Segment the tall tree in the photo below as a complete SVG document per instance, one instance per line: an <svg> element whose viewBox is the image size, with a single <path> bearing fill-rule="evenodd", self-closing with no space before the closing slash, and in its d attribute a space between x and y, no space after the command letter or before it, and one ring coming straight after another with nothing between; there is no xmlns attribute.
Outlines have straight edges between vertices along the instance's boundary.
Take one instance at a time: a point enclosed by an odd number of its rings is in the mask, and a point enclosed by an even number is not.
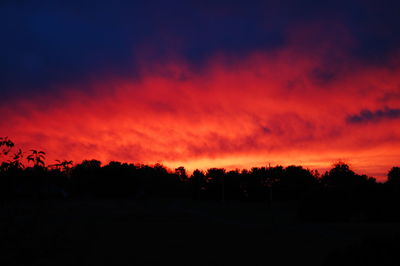
<svg viewBox="0 0 400 266"><path fill-rule="evenodd" d="M400 185L400 167L392 167L390 171L389 171L387 176L388 178L387 183L389 184L393 184Z"/></svg>

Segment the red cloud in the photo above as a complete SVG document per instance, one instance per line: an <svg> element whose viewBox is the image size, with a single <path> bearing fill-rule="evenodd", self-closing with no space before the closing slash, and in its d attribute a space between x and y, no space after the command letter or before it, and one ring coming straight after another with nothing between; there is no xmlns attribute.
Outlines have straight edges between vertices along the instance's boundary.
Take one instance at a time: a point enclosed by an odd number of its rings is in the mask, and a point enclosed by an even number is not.
<svg viewBox="0 0 400 266"><path fill-rule="evenodd" d="M133 81L101 76L85 93L77 89L62 86L58 92L52 95L40 95L35 98L14 100L0 107L3 118L0 122L0 131L11 138L24 149L36 147L47 151L48 160L65 159L77 161L94 158L104 161L116 160L149 163L162 162L173 167L180 165L205 168L213 166L247 167L269 163L298 164L324 169L338 159L348 159L359 172L383 177L391 166L400 164L400 128L395 120L383 120L379 125L366 123L355 125L347 122L348 117L366 110L380 110L385 107L395 109L400 107L400 98L387 99L388 95L397 95L400 79L399 68L365 67L349 60L346 67L330 66L320 53L313 54L289 47L269 54L255 53L244 59L233 59L217 57L198 73L183 63L171 63L149 68L143 67L141 79Z"/></svg>

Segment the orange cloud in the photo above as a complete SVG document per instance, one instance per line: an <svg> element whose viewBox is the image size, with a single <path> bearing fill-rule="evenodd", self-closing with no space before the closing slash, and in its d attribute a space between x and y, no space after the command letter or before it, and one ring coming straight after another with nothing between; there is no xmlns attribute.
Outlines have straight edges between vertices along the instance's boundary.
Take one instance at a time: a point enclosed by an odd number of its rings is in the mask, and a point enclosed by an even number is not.
<svg viewBox="0 0 400 266"><path fill-rule="evenodd" d="M95 158L105 162L112 160L147 163L161 162L172 167L184 165L191 169L217 166L230 168L272 164L301 164L312 168L325 169L338 159L344 159L350 162L357 171L375 176L382 179L391 166L400 165L400 120L395 110L400 108L399 85L400 69L396 66L389 68L360 65L350 60L343 68L327 64L320 53L312 54L289 48L269 53L254 53L243 59L234 59L220 56L211 61L201 71L196 71L182 61L154 66L143 66L140 79L132 80L104 77L88 84L88 89L83 91L73 87L59 86L57 93L13 100L0 107L3 118L0 122L0 133L11 138L24 149L39 148L47 151L48 162L57 159L81 160ZM351 121L366 119L366 109L379 118L370 123L351 123Z"/></svg>

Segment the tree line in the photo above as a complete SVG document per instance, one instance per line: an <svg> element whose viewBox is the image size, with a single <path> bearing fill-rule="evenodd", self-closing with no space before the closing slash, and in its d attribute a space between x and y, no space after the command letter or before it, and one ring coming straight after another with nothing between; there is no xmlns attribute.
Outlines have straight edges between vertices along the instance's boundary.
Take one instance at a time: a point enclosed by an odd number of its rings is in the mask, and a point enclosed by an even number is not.
<svg viewBox="0 0 400 266"><path fill-rule="evenodd" d="M189 174L184 167L169 169L160 164L150 165L117 162L113 161L103 166L99 160L86 160L73 166L73 161L57 160L54 164L46 165L46 153L38 150L31 150L27 153L15 148L13 142L7 138L0 138L1 163L0 168L0 193L3 201L20 198L84 198L125 197L144 199L152 197L171 197L220 202L238 201L249 202L265 202L269 207L278 202L292 201L299 203L299 216L308 219L340 220L347 219L361 219L400 220L400 215L395 204L400 198L400 167L393 167L388 173L388 180L383 183L376 182L375 178L357 174L344 162L336 162L330 170L322 174L315 170L307 169L301 166L270 166L239 170L227 170L223 168L211 168L205 171L196 170Z"/></svg>

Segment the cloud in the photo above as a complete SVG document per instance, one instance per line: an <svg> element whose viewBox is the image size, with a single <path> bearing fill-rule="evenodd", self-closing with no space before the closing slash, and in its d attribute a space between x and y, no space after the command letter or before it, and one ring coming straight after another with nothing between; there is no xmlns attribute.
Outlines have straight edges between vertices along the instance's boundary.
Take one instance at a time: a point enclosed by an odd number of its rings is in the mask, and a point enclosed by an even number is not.
<svg viewBox="0 0 400 266"><path fill-rule="evenodd" d="M0 22L10 21L4 29L10 38L0 44L0 53L6 60L0 62L0 113L0 131L11 138L24 149L39 148L47 151L49 161L56 159L80 160L95 158L104 162L115 160L149 163L164 162L171 166L205 167L239 165L243 167L270 163L295 164L324 168L340 158L348 159L360 170L384 176L390 167L399 163L400 148L398 140L400 129L394 122L399 116L398 90L400 82L399 56L395 48L400 41L390 35L400 29L396 23L385 26L393 14L382 20L382 14L370 6L370 1L363 1L362 8L356 2L340 1L318 3L287 1L258 1L251 6L241 1L225 4L174 1L158 5L142 4L117 5L114 1L88 2L82 7L71 1L61 6L49 3L40 6L27 4L25 8L16 5L8 10L6 18L0 15ZM369 39L391 44L370 48Z"/></svg>
<svg viewBox="0 0 400 266"><path fill-rule="evenodd" d="M126 79L140 77L142 61L161 62L168 62L180 57L187 61L194 69L201 69L218 55L222 54L242 59L256 52L274 52L284 48L293 41L298 47L312 53L324 46L325 41L329 39L332 44L330 48L326 49L327 65L332 66L337 58L337 50L343 51L343 42L350 55L366 65L377 64L385 65L400 45L399 21L397 11L400 4L395 1L383 1L378 7L372 0L358 1L296 1L292 0L280 1L254 1L250 4L245 1L168 1L155 0L150 3L139 1L86 1L83 5L80 0L61 3L45 0L39 5L30 1L2 1L0 5L0 19L2 36L7 36L0 44L0 93L2 99L22 96L28 94L39 94L52 92L61 85L77 86L92 79L96 80L100 76L115 76ZM311 73L317 82L326 83L336 78L337 68L331 69L325 65ZM320 31L315 31L315 25L322 25ZM348 35L352 38L352 45L348 45ZM341 28L347 28L348 34L344 34ZM313 29L305 33L305 26ZM343 68L345 64L339 64L338 69Z"/></svg>
<svg viewBox="0 0 400 266"><path fill-rule="evenodd" d="M380 108L381 98L391 93L398 83L400 70L360 66L352 61L348 61L349 69L345 74L335 74L334 78L322 74L320 82L316 82L312 71L326 68L319 56L288 47L279 52L267 53L257 52L243 59L218 57L212 60L200 71L193 70L185 61L173 61L164 64L143 66L140 79L134 80L111 76L103 76L74 88L69 84L57 88L58 93L18 98L1 105L0 111L4 118L0 122L0 132L10 137L23 149L38 148L46 151L49 163L55 159L66 159L78 162L84 159L96 158L103 162L115 160L145 163L163 162L172 167L183 165L190 167L233 166L247 167L271 163L297 164L324 169L339 158L346 158L362 171L379 162L379 167L373 169L374 174L378 172L383 176L391 166L395 165L400 151L396 134L400 134L400 129L390 121L399 116L399 110L394 108ZM368 119L381 122L379 128L370 123L365 123ZM360 112L366 105L371 106L371 111ZM376 157L376 154L385 154L384 161ZM364 127L353 127L353 123L363 123ZM83 85L88 87L81 91Z"/></svg>
<svg viewBox="0 0 400 266"><path fill-rule="evenodd" d="M380 109L373 111L366 109L362 110L359 114L351 115L349 115L346 119L347 122L351 124L375 123L380 122L383 120L390 119L400 119L400 109L396 108L392 108L386 107L384 109Z"/></svg>

